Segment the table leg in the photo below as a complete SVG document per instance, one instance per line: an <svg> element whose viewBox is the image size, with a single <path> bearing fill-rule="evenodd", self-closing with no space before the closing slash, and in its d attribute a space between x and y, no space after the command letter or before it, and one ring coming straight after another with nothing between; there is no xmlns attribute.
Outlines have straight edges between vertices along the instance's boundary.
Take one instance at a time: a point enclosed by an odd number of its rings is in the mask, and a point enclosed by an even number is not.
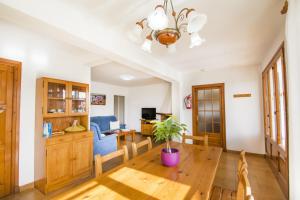
<svg viewBox="0 0 300 200"><path fill-rule="evenodd" d="M135 140L135 131L133 130L131 134L132 140L133 143Z"/></svg>
<svg viewBox="0 0 300 200"><path fill-rule="evenodd" d="M117 148L120 148L120 135L118 133L117 138Z"/></svg>

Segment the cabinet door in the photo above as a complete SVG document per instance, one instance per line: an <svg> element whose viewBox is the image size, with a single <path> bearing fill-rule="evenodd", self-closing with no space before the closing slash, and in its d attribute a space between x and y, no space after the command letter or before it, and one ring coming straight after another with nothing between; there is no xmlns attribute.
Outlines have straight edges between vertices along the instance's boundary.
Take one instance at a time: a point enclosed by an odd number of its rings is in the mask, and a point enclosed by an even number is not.
<svg viewBox="0 0 300 200"><path fill-rule="evenodd" d="M88 109L89 101L88 103L89 86L86 84L85 84L70 82L69 85L70 90L69 88L70 93L69 96L70 100L69 109L70 114L74 116L79 115L88 115Z"/></svg>
<svg viewBox="0 0 300 200"><path fill-rule="evenodd" d="M72 158L73 149L72 142L65 142L67 143L63 143L52 145L47 147L47 157L46 161L47 175L47 184L53 184L61 182L72 178L72 168L73 156Z"/></svg>
<svg viewBox="0 0 300 200"><path fill-rule="evenodd" d="M68 114L67 95L67 82L60 80L49 79L45 79L43 84L44 88L44 101L43 105L44 105L43 109L43 113L44 117L58 117L65 116Z"/></svg>
<svg viewBox="0 0 300 200"><path fill-rule="evenodd" d="M93 156L93 141L91 137L87 138L86 138L75 140L73 143L73 153L74 157L73 168L73 175L76 176L86 172L91 172L92 168Z"/></svg>

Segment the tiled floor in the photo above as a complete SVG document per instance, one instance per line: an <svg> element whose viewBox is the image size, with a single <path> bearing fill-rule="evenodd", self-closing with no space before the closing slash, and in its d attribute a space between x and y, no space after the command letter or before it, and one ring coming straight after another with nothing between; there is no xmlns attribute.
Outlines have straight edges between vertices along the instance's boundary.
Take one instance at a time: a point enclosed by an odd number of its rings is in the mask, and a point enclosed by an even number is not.
<svg viewBox="0 0 300 200"><path fill-rule="evenodd" d="M246 155L249 167L249 177L255 199L256 200L286 200L270 168L266 160L262 157L250 155ZM237 162L240 155L233 153L227 153L223 152L214 184L222 187L234 190L236 189L236 178ZM42 194L38 191L33 189L14 195L4 198L6 200L38 200L47 199L54 195L54 194L46 196ZM116 160L110 163L109 163L104 166L104 170L108 170L113 167L119 164L122 160ZM129 136L126 143L128 147L129 151L129 155L132 155L131 150L131 144ZM137 135L136 140L138 141L143 140L146 138L139 135ZM154 146L159 144L154 144ZM64 192L67 188L63 190Z"/></svg>

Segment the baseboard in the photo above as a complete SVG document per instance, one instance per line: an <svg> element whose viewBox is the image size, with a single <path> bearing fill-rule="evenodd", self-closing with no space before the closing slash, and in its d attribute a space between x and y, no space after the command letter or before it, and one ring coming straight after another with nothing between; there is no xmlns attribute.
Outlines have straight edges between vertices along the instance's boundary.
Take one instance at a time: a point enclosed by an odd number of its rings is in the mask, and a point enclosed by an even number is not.
<svg viewBox="0 0 300 200"><path fill-rule="evenodd" d="M29 183L22 186L19 186L19 187L18 191L21 192L31 189L35 188L34 187L34 183L32 182L33 183Z"/></svg>
<svg viewBox="0 0 300 200"><path fill-rule="evenodd" d="M278 182L281 189L287 199L289 199L289 194L288 183L286 181L278 171L269 158L266 159L274 175L277 180L277 182Z"/></svg>
<svg viewBox="0 0 300 200"><path fill-rule="evenodd" d="M260 154L256 153L246 152L246 155L257 156L258 157L262 157L266 158L266 155L264 154ZM240 154L241 151L233 150L228 150L227 148L227 152L230 153Z"/></svg>

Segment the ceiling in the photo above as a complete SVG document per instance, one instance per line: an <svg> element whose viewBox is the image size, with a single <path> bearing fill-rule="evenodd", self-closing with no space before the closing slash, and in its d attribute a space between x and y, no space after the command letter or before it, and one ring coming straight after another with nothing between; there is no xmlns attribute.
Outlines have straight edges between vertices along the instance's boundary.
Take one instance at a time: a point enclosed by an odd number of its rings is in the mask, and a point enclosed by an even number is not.
<svg viewBox="0 0 300 200"><path fill-rule="evenodd" d="M216 0L172 0L178 13L182 7L191 7L202 13L208 14L208 23L199 34L207 40L205 44L199 47L193 49L189 49L189 38L186 33L177 44L177 52L173 54L168 53L165 48L156 43L153 48L152 56L160 60L174 68L182 72L193 70L208 70L217 68L232 67L241 67L259 65L262 61L267 51L277 34L284 26L285 17L279 14L283 4L283 0L237 0L228 0L224 1ZM159 4L163 1L153 0L63 0L63 2L77 9L90 14L93 18L102 22L107 29L118 31L124 35L124 39L128 40L127 33L132 28L136 21L148 15L155 5ZM140 48L140 44L136 44L136 48Z"/></svg>
<svg viewBox="0 0 300 200"><path fill-rule="evenodd" d="M98 82L102 82L120 86L128 87L132 87L149 85L154 84L165 83L167 82L161 79L157 78L156 78L141 71L130 68L118 63L114 62L111 61L94 67L92 67L92 81ZM125 81L120 78L121 75L130 75L134 77L132 80Z"/></svg>
<svg viewBox="0 0 300 200"><path fill-rule="evenodd" d="M2 4L15 10L7 10L4 14L3 5L0 14L10 20L14 18L15 22L21 24L31 23L31 29L34 25L36 30L44 30L52 36L91 51L101 56L130 67L158 76L167 80L179 80L181 72L209 70L220 68L243 67L251 67L260 65L276 37L284 28L285 16L279 14L283 4L283 0L228 0L224 1L216 0L173 0L175 8L178 13L181 8L187 7L194 8L201 13L205 13L208 17L208 22L199 34L207 40L202 46L189 49L189 36L184 33L177 45L177 53L169 54L165 48L156 43L153 47L153 54L147 54L140 49L140 45L129 40L128 34L137 21L148 15L157 4L161 4L162 1L156 0L49 0L42 1L36 0L21 1L17 0L0 0ZM90 59L91 66L96 66L98 61ZM39 21L33 24L33 18ZM24 19L28 16L28 20Z"/></svg>

